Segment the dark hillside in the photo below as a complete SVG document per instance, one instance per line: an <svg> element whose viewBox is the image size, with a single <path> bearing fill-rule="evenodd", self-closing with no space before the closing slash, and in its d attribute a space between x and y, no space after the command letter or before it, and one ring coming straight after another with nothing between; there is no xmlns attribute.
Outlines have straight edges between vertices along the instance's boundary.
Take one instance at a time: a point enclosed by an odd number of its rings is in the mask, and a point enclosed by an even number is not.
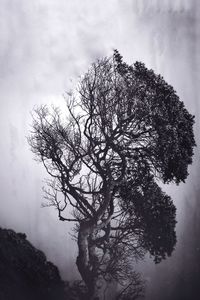
<svg viewBox="0 0 200 300"><path fill-rule="evenodd" d="M58 300L63 299L64 291L64 284L59 274L57 267L50 262L47 261L44 253L38 250L26 239L26 235L21 233L16 233L12 230L0 229L0 300L36 300L51 300L55 299Z"/></svg>

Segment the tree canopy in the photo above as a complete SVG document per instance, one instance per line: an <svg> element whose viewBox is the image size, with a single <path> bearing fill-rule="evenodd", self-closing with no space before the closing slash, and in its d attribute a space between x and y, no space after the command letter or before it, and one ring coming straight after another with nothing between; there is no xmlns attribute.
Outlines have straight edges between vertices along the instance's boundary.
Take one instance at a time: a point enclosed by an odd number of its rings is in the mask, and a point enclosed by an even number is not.
<svg viewBox="0 0 200 300"><path fill-rule="evenodd" d="M48 205L56 206L60 221L75 221L76 225L79 254L77 258L77 265L80 273L88 288L92 286L91 296L94 292L95 280L100 276L108 280L108 275L116 280L120 279L122 274L128 274L127 267L130 262L130 257L142 258L147 250L157 262L171 254L176 242L175 227L175 208L170 197L165 194L158 185L159 180L165 183L173 182L177 183L184 182L188 175L188 165L192 163L193 149L195 145L193 130L194 118L187 110L172 87L164 81L160 75L156 75L153 70L148 70L143 63L137 62L132 65L126 64L116 49L112 57L100 59L93 64L79 82L77 90L67 100L67 108L65 117L58 108L50 109L46 106L36 108L29 142L32 150L44 165L53 180L48 180L48 187L45 192ZM66 212L68 204L71 208L71 216Z"/></svg>

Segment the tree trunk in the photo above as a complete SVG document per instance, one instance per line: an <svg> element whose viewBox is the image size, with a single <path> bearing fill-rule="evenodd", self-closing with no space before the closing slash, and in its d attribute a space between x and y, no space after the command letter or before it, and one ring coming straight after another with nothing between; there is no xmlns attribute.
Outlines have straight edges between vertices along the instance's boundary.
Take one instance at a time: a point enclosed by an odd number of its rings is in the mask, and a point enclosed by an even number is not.
<svg viewBox="0 0 200 300"><path fill-rule="evenodd" d="M92 222L84 222L86 223L81 223L80 226L78 236L78 256L76 262L79 272L88 289L89 296L88 300L100 300L103 298L99 295L100 293L99 285L98 270L98 259L95 254L95 246L90 244L91 236L92 236L95 229L95 226L90 223Z"/></svg>

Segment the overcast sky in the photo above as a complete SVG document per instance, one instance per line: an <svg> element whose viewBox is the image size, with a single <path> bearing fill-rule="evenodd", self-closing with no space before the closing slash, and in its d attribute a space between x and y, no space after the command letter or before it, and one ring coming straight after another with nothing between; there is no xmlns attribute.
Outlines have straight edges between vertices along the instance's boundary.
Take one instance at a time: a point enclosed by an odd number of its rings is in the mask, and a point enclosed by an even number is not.
<svg viewBox="0 0 200 300"><path fill-rule="evenodd" d="M0 138L0 185L1 191L0 226L10 228L27 233L29 239L38 247L45 251L48 257L59 265L62 271L73 264L72 244L67 225L59 222L55 211L51 209L41 209L43 180L46 176L43 168L33 160L33 156L26 141L31 122L30 111L36 105L53 103L64 107L63 93L71 89L78 79L87 69L90 64L98 57L111 55L114 48L118 49L128 63L132 63L137 60L143 61L149 68L153 68L156 73L161 73L168 82L173 85L179 96L184 102L191 113L196 115L196 135L199 122L198 116L199 108L199 97L198 93L199 77L199 9L198 0L83 0L0 0ZM185 186L166 188L174 198L178 208L179 232L185 222L183 201L199 184L197 180L198 170L197 166L198 156L196 154L196 162L190 170L191 175Z"/></svg>

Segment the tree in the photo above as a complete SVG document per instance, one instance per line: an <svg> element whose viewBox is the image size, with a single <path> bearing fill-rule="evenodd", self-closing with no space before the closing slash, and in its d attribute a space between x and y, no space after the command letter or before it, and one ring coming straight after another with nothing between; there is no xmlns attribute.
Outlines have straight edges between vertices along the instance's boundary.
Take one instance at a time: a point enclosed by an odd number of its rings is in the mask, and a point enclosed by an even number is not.
<svg viewBox="0 0 200 300"><path fill-rule="evenodd" d="M78 255L76 263L81 276L87 287L90 299L100 299L100 282L105 281L115 280L124 284L131 272L130 267L133 263L133 259L142 258L148 250L157 263L171 253L176 243L175 226L175 208L170 197L165 194L158 185L158 180L166 183L173 182L177 183L184 182L188 175L188 165L192 163L193 149L195 145L193 131L194 117L188 112L172 87L166 83L162 77L147 69L143 63L137 62L130 66L123 62L121 54L116 50L111 58L103 58L92 64L90 68L80 81L77 90L67 101L67 110L65 118L58 108L49 109L46 105L36 109L33 121L32 132L29 138L29 142L32 150L43 164L52 179L48 180L48 187L46 191L46 197L48 204L56 207L60 221L74 221L77 233ZM71 217L68 213L68 204L71 208Z"/></svg>

